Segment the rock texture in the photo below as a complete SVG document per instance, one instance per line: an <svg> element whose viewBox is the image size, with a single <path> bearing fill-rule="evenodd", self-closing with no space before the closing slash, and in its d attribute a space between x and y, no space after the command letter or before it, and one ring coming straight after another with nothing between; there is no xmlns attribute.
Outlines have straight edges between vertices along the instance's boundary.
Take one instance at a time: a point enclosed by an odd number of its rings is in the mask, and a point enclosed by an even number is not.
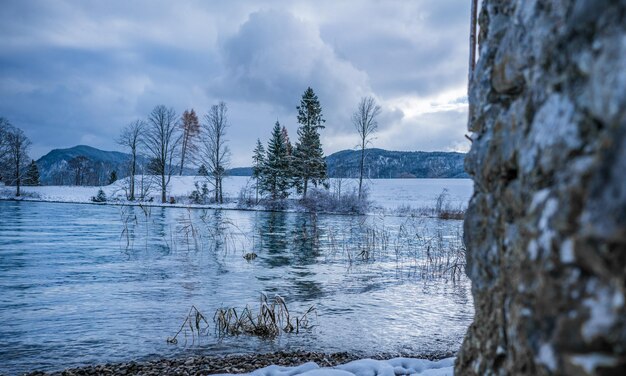
<svg viewBox="0 0 626 376"><path fill-rule="evenodd" d="M501 375L626 375L626 0L483 0L480 16L480 56L470 88L472 147L466 158L466 168L475 181L475 193L470 203L465 222L465 239L468 250L467 272L472 281L476 314L457 359L456 374Z"/></svg>

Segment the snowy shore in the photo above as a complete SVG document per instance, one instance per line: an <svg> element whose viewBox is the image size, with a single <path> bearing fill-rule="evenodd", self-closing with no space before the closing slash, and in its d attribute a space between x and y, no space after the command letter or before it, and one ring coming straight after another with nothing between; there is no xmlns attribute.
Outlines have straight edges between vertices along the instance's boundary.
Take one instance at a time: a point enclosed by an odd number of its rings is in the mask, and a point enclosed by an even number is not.
<svg viewBox="0 0 626 376"><path fill-rule="evenodd" d="M227 356L223 357L211 356L202 356L179 359L161 359L148 362L134 362L89 366L50 373L40 372L31 372L29 376L92 375L174 375L241 374L259 376L381 376L410 375L421 376L446 376L453 375L454 358L447 358L439 360L432 360L411 358L373 359L356 359L353 355L346 353L338 353L330 354L307 352L276 352L278 353Z"/></svg>
<svg viewBox="0 0 626 376"><path fill-rule="evenodd" d="M445 189L447 205L456 210L464 210L473 192L472 180L466 179L378 179L368 181L369 199L372 203L370 213L374 214L390 214L418 212L435 208L437 199ZM0 200L14 200L68 203L93 203L91 198L97 195L99 188L106 194L108 204L127 205L138 205L139 203L126 200L126 178L110 185L102 187L70 186L36 186L22 187L22 196L15 198L15 187L0 186ZM152 206L202 208L243 209L237 201L243 187L252 187L253 183L249 177L226 177L223 184L225 203L220 205L216 204L197 205L189 202L189 197L195 188L194 183L204 181L202 177L190 176L173 176L169 185L168 196L174 198L175 204L163 204L159 202L158 193L154 187L150 191L150 196L155 197L151 202L143 201L141 205ZM356 179L331 179L331 193L339 190L345 194L356 187ZM244 208L251 210L266 210L262 205Z"/></svg>

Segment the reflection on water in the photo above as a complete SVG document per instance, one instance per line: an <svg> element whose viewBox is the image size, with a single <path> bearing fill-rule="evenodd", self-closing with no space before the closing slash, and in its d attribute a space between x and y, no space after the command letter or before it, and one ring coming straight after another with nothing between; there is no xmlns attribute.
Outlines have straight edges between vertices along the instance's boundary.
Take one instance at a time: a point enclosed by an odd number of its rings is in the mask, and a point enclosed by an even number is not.
<svg viewBox="0 0 626 376"><path fill-rule="evenodd" d="M451 281L449 270L456 263L451 250L460 245L460 222L424 219L330 216L293 213L196 210L36 203L0 202L0 373L15 373L33 369L52 370L76 365L194 354L218 354L295 349L327 351L350 351L366 355L384 352L422 355L456 351L473 314L467 280ZM282 336L273 341L244 337L218 339L213 333L193 343L166 344L166 338L175 333L193 303L209 318L218 307L255 305L261 292L283 295L294 314L301 314L311 305L317 306L318 324L311 332ZM241 256L252 251L258 258L248 262Z"/></svg>

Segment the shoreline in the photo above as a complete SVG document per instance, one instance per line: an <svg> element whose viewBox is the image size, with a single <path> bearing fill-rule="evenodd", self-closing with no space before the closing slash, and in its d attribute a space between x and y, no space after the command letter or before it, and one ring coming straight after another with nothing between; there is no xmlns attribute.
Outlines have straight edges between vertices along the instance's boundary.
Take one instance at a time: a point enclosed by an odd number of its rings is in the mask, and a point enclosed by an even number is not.
<svg viewBox="0 0 626 376"><path fill-rule="evenodd" d="M60 204L97 205L98 206L122 206L171 208L182 209L205 210L207 209L216 210L256 212L279 213L288 213L315 214L339 216L377 216L407 218L411 217L435 219L450 220L463 220L460 218L445 218L435 215L420 215L412 213L405 214L390 212L386 212L383 208L380 212L357 213L330 212L324 211L301 211L292 209L280 210L273 210L260 207L243 207L215 205L177 204L146 202L117 202L113 201L107 202L75 201L53 200L47 200L39 198L25 197L0 197L0 201L15 202L30 202ZM420 208L414 210L419 212Z"/></svg>
<svg viewBox="0 0 626 376"><path fill-rule="evenodd" d="M361 359L389 360L399 356L383 354L366 357L347 352L328 353L301 351L281 351L269 353L237 354L220 356L216 355L199 355L182 358L162 358L144 361L133 361L82 366L53 371L32 371L22 374L27 376L104 375L194 375L221 374L227 373L232 374L248 373L272 365L294 367L309 362L314 362L321 367L333 367ZM421 355L412 359L435 361L446 359L456 356L455 352L442 354Z"/></svg>

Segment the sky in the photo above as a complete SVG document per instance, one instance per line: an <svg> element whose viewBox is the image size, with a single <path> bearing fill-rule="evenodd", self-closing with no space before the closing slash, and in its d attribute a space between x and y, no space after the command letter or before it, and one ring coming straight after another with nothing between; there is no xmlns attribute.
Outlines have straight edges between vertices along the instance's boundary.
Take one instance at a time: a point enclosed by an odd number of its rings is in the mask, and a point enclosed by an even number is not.
<svg viewBox="0 0 626 376"><path fill-rule="evenodd" d="M326 122L321 134L325 154L357 147L358 136L350 119L361 97L373 96L382 109L372 146L391 150L420 151L467 151L470 143L465 139L467 111L466 95L469 21L469 2L465 0L410 0L222 1L169 1L149 0L70 1L2 0L0 10L0 115L24 131L33 143L29 154L36 159L53 149L85 144L106 150L124 150L114 142L123 127L136 119L145 119L155 106L163 104L180 114L191 107L203 118L210 106L224 100L228 106L229 127L227 133L233 167L250 165L256 139L266 142L277 119L288 131L292 142L297 139L297 105L309 85L318 95Z"/></svg>

